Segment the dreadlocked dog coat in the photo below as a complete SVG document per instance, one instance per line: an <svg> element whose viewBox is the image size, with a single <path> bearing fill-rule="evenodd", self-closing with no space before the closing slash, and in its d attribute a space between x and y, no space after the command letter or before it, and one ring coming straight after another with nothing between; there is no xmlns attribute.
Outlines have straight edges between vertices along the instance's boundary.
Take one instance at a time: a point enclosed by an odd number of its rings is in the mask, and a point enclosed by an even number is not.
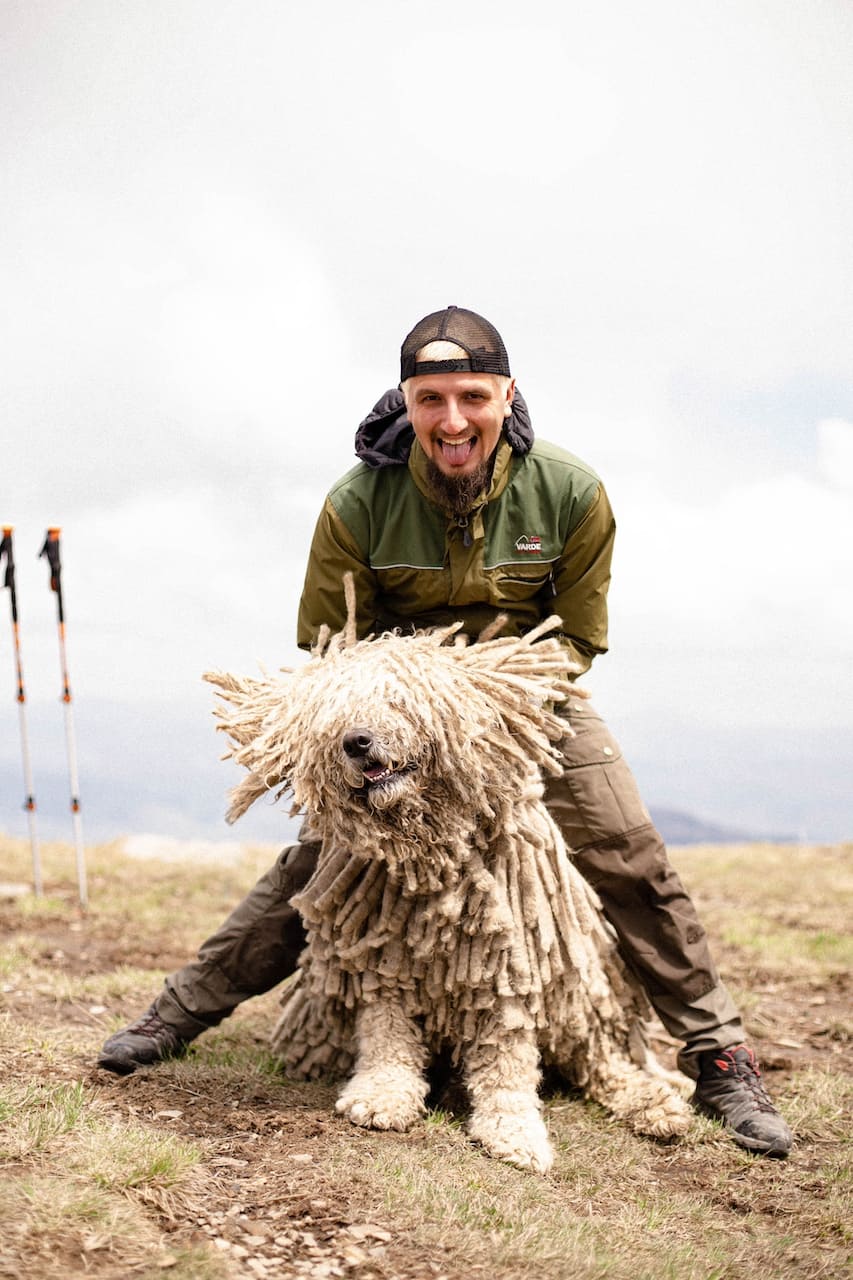
<svg viewBox="0 0 853 1280"><path fill-rule="evenodd" d="M646 998L622 965L593 891L575 869L559 832L543 804L543 773L560 774L558 743L567 725L553 710L570 692L571 656L550 633L560 622L554 618L524 636L464 644L453 627L403 637L391 634L356 642L353 630L322 641L304 668L259 680L209 673L224 700L218 714L235 760L250 771L232 796L231 821L267 791L291 792L323 847L314 875L296 901L309 937L297 975L287 988L272 1043L289 1075L349 1075L336 1108L357 1125L404 1130L424 1111L427 1061L440 1050L448 1050L462 1070L472 1105L469 1132L490 1154L523 1168L546 1171L553 1159L537 1093L541 1062L553 1066L636 1132L666 1138L686 1131L688 1108L648 1053L645 1031Z"/></svg>

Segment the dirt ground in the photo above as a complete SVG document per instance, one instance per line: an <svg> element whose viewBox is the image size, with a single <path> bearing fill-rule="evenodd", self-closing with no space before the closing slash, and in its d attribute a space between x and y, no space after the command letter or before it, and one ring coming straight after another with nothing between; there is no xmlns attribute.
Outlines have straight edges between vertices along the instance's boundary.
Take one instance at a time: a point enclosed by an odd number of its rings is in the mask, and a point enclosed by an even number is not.
<svg viewBox="0 0 853 1280"><path fill-rule="evenodd" d="M441 1277L454 1280L486 1270L488 1264L473 1261L461 1271L444 1248L416 1249L398 1232L396 1218L353 1179L343 1200L339 1180L332 1181L324 1168L325 1145L343 1123L333 1115L334 1090L316 1086L295 1086L255 1076L235 1093L233 1080L171 1064L122 1078L96 1069L94 1061L103 1033L94 1011L81 1005L57 1004L55 996L22 983L6 991L4 998L16 1017L44 1025L77 1025L91 1052L77 1061L29 1061L29 1077L82 1079L108 1111L161 1125L183 1138L205 1141L210 1178L188 1222L185 1212L170 1214L167 1200L157 1206L166 1230L174 1233L176 1248L206 1240L221 1253L227 1276L357 1276L360 1280ZM790 1074L811 1067L850 1073L851 976L841 974L829 981L765 980L752 968L751 989L757 1000L754 1039L771 1093L777 1093ZM183 963L185 956L164 954L126 936L90 936L84 923L15 921L14 907L4 918L13 936L17 925L38 942L38 965L72 975L100 974L122 965L166 971ZM737 1214L741 1192L736 1178L721 1186L713 1160L696 1158L696 1151L659 1147L654 1158L654 1177L662 1184L720 1201ZM260 1027L272 1025L277 1001L273 992L256 1003L268 1010L268 1020L252 1015L245 1034L264 1045ZM436 1140L436 1133L418 1125L412 1132L386 1139L409 1147ZM779 1184L768 1179L765 1213L783 1213ZM674 1044L660 1028L656 1048L664 1062L674 1064ZM738 955L717 949L721 968L740 964ZM807 1174L813 1157L800 1153L800 1177ZM445 1141L465 1141L459 1130L448 1127ZM458 1100L451 1091L441 1102L452 1111ZM763 1208L752 1187L748 1210ZM350 1129L352 1143L374 1138ZM98 1277L111 1277L108 1264L97 1267ZM815 1276L823 1274L818 1257L811 1269ZM158 1265L168 1274L169 1254ZM140 1010L127 1008L128 1018Z"/></svg>

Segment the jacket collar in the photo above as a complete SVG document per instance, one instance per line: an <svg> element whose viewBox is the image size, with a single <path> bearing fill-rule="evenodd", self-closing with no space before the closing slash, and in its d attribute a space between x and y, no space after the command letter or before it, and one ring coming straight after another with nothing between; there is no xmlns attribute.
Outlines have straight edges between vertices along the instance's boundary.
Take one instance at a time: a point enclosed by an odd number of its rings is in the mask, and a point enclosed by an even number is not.
<svg viewBox="0 0 853 1280"><path fill-rule="evenodd" d="M355 439L355 454L371 469L407 463L415 441L413 429L408 419L402 394L397 388L386 392L359 426ZM521 393L516 389L511 414L504 424L503 431L505 440L513 454L521 456L529 452L534 440L534 434L527 405Z"/></svg>

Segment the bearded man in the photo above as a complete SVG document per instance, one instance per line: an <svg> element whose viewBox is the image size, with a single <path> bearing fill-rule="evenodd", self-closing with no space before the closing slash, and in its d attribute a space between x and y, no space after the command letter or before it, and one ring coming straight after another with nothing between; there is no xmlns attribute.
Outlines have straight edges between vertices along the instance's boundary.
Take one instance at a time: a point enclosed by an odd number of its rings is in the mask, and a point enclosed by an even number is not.
<svg viewBox="0 0 853 1280"><path fill-rule="evenodd" d="M355 435L359 463L332 488L320 514L308 562L296 633L299 645L309 649L324 625L339 631L346 621L343 574L355 577L358 637L392 628L403 632L460 621L473 640L502 613L507 633L522 633L554 613L562 619L561 638L582 673L607 647L607 599L615 523L603 485L593 470L568 452L534 437L527 407L515 384L502 338L491 322L470 311L450 306L419 321L402 344L400 386L383 397ZM562 709L572 731L561 744L565 774L547 783L546 802L581 871L598 893L625 960L642 982L665 1028L682 1043L678 1066L695 1081L695 1108L723 1123L738 1144L753 1152L785 1157L791 1147L791 1132L768 1097L733 1000L719 977L693 904L674 870L615 739L587 701L577 698ZM175 1054L249 997L268 990L293 972L305 935L290 898L308 882L319 848L307 839L284 849L277 862L200 951L197 960L166 979L164 990L141 1019L106 1040L98 1065L125 1074Z"/></svg>

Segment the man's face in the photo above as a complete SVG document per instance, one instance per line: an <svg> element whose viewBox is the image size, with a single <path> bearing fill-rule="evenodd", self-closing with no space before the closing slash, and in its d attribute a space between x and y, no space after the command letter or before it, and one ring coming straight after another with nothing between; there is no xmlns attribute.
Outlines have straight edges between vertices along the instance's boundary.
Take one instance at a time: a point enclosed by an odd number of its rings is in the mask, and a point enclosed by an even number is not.
<svg viewBox="0 0 853 1280"><path fill-rule="evenodd" d="M415 435L428 459L448 478L461 478L472 474L490 458L498 443L514 392L514 380L506 380L490 374L464 372L414 376L405 383L406 404Z"/></svg>

